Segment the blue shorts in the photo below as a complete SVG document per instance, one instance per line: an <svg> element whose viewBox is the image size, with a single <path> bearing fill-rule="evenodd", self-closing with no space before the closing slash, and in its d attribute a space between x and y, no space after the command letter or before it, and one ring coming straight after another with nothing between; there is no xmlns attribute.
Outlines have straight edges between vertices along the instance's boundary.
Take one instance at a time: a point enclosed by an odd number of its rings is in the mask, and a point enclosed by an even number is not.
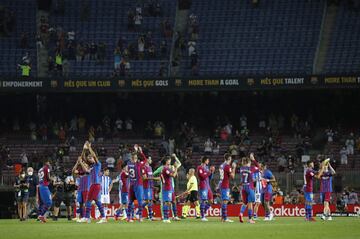
<svg viewBox="0 0 360 239"><path fill-rule="evenodd" d="M253 189L247 188L243 188L242 191L242 199L244 204L251 203L255 202L255 193Z"/></svg>
<svg viewBox="0 0 360 239"><path fill-rule="evenodd" d="M39 187L39 191L40 197L42 204L44 204L48 207L50 207L52 204L51 194L49 189L48 186L46 186L40 185Z"/></svg>
<svg viewBox="0 0 360 239"><path fill-rule="evenodd" d="M128 204L128 193L126 192L121 192L121 194L119 198L120 198L120 202L119 203L124 205Z"/></svg>
<svg viewBox="0 0 360 239"><path fill-rule="evenodd" d="M162 201L165 202L172 202L173 200L172 201L173 197L173 191L171 190L168 191L164 190L162 192Z"/></svg>
<svg viewBox="0 0 360 239"><path fill-rule="evenodd" d="M311 192L305 192L304 195L306 203L307 202L313 202L313 193Z"/></svg>
<svg viewBox="0 0 360 239"><path fill-rule="evenodd" d="M129 201L132 202L136 199L138 202L139 204L140 202L142 203L144 196L144 190L142 185L131 185L129 191Z"/></svg>
<svg viewBox="0 0 360 239"><path fill-rule="evenodd" d="M152 200L153 198L153 192L152 188L144 188L144 200Z"/></svg>
<svg viewBox="0 0 360 239"><path fill-rule="evenodd" d="M200 189L199 192L200 196L200 200L204 201L207 200L208 200L208 189Z"/></svg>
<svg viewBox="0 0 360 239"><path fill-rule="evenodd" d="M230 191L229 187L228 189L225 189L221 188L221 200L223 201L227 200L225 201L229 201L230 199Z"/></svg>

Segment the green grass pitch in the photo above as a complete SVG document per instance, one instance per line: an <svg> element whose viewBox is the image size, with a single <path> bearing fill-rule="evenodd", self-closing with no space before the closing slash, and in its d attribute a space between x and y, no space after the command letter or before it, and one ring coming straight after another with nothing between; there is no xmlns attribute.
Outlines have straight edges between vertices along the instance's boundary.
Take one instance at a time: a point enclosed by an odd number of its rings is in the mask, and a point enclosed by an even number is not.
<svg viewBox="0 0 360 239"><path fill-rule="evenodd" d="M255 224L240 224L237 220L233 223L221 223L218 218L212 218L207 222L202 222L195 219L189 218L178 222L173 222L170 224L165 224L160 221L151 222L147 221L142 223L136 222L131 224L124 222L116 222L110 218L108 224L95 224L95 220L90 224L81 224L62 219L57 222L49 221L44 224L31 220L24 222L20 222L17 220L0 220L0 238L9 239L27 239L31 238L38 239L80 239L84 238L93 239L102 238L106 239L133 238L157 238L170 239L182 238L180 239L193 238L200 239L204 238L208 239L215 238L249 238L247 239L258 238L260 239L267 238L271 239L276 238L303 239L312 238L316 239L323 238L329 239L360 238L360 218L336 218L332 221L305 222L303 218L278 218L274 221L270 222L259 221Z"/></svg>

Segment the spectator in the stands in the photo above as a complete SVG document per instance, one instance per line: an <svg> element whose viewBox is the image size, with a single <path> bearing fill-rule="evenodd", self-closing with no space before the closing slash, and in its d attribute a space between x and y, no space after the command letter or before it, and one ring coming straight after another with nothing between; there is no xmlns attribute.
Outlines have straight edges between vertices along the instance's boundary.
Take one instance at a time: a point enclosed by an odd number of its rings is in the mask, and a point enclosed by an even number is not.
<svg viewBox="0 0 360 239"><path fill-rule="evenodd" d="M348 161L348 152L346 148L347 147L344 147L340 150L339 155L340 153L340 158L341 164L346 165L347 165Z"/></svg>
<svg viewBox="0 0 360 239"><path fill-rule="evenodd" d="M76 116L75 116L71 119L70 124L70 126L69 131L72 132L78 131L78 120Z"/></svg>
<svg viewBox="0 0 360 239"><path fill-rule="evenodd" d="M152 42L149 47L148 50L148 52L149 58L154 59L156 58L156 51L155 44Z"/></svg>
<svg viewBox="0 0 360 239"><path fill-rule="evenodd" d="M26 64L30 65L31 63L31 59L29 53L30 52L26 52L24 56L22 58L22 64Z"/></svg>
<svg viewBox="0 0 360 239"><path fill-rule="evenodd" d="M65 142L66 138L66 134L65 129L61 126L58 133L58 137L60 142L63 143Z"/></svg>
<svg viewBox="0 0 360 239"><path fill-rule="evenodd" d="M247 127L247 118L243 113L242 116L240 118L240 127L242 128Z"/></svg>
<svg viewBox="0 0 360 239"><path fill-rule="evenodd" d="M278 172L284 172L284 171L287 166L287 161L284 155L283 154L279 156L277 160L278 162Z"/></svg>
<svg viewBox="0 0 360 239"><path fill-rule="evenodd" d="M98 47L97 49L97 43L96 45L93 41L90 46L90 60L96 60L97 58L97 51Z"/></svg>
<svg viewBox="0 0 360 239"><path fill-rule="evenodd" d="M70 43L74 41L75 41L75 31L74 30L70 30L67 34L67 39Z"/></svg>
<svg viewBox="0 0 360 239"><path fill-rule="evenodd" d="M328 128L325 132L327 137L327 141L328 143L332 143L334 140L334 135L335 135L334 131L330 128Z"/></svg>
<svg viewBox="0 0 360 239"><path fill-rule="evenodd" d="M51 76L53 73L55 67L54 62L54 60L50 55L47 60L48 70L48 74Z"/></svg>
<svg viewBox="0 0 360 239"><path fill-rule="evenodd" d="M144 57L145 43L145 39L143 35L141 35L138 39L138 56L139 60L142 60Z"/></svg>
<svg viewBox="0 0 360 239"><path fill-rule="evenodd" d="M161 30L163 33L164 37L169 38L172 36L172 27L169 20L167 19L166 19L162 21L161 26Z"/></svg>
<svg viewBox="0 0 360 239"><path fill-rule="evenodd" d="M106 158L107 168L111 171L109 172L113 172L115 167L115 162L116 162L114 157L110 156L109 156Z"/></svg>
<svg viewBox="0 0 360 239"><path fill-rule="evenodd" d="M213 151L213 144L211 140L210 139L209 137L205 142L204 145L204 153L207 154L211 154Z"/></svg>
<svg viewBox="0 0 360 239"><path fill-rule="evenodd" d="M238 156L239 152L238 145L235 145L237 144L233 141L231 145L229 147L228 152L234 157Z"/></svg>
<svg viewBox="0 0 360 239"><path fill-rule="evenodd" d="M30 75L31 70L31 66L28 64L18 64L18 66L21 70L21 76L25 78L29 77Z"/></svg>
<svg viewBox="0 0 360 239"><path fill-rule="evenodd" d="M349 198L348 204L359 204L358 196L357 192L353 189L351 189L349 195L348 199Z"/></svg>
<svg viewBox="0 0 360 239"><path fill-rule="evenodd" d="M142 27L142 22L143 18L141 13L137 12L136 13L136 14L134 18L134 23L136 32L137 31L141 31Z"/></svg>
<svg viewBox="0 0 360 239"><path fill-rule="evenodd" d="M154 124L154 136L160 138L158 137L162 137L164 135L165 127L164 129L164 124L162 122L156 121Z"/></svg>
<svg viewBox="0 0 360 239"><path fill-rule="evenodd" d="M125 129L128 131L132 131L133 129L133 122L134 124L133 120L132 120L129 118L127 118L125 122Z"/></svg>
<svg viewBox="0 0 360 239"><path fill-rule="evenodd" d="M188 56L190 57L192 54L196 49L196 42L194 41L189 41L188 44Z"/></svg>
<svg viewBox="0 0 360 239"><path fill-rule="evenodd" d="M114 69L119 69L120 67L121 59L121 55L120 48L118 47L116 47L114 51Z"/></svg>
<svg viewBox="0 0 360 239"><path fill-rule="evenodd" d="M220 145L216 142L214 142L213 150L212 153L216 155L219 155L220 153Z"/></svg>
<svg viewBox="0 0 360 239"><path fill-rule="evenodd" d="M58 51L55 56L55 63L57 71L59 75L62 75L63 63L63 57L61 51Z"/></svg>
<svg viewBox="0 0 360 239"><path fill-rule="evenodd" d="M122 132L123 126L123 121L118 117L115 122L115 124L116 130L120 132L121 130Z"/></svg>
<svg viewBox="0 0 360 239"><path fill-rule="evenodd" d="M347 138L345 142L346 148L348 152L348 155L353 155L354 153L355 140L353 132L352 134L351 132L348 138Z"/></svg>
<svg viewBox="0 0 360 239"><path fill-rule="evenodd" d="M26 151L24 150L23 150L20 156L21 161L20 159L23 168L27 168L28 163L29 163Z"/></svg>

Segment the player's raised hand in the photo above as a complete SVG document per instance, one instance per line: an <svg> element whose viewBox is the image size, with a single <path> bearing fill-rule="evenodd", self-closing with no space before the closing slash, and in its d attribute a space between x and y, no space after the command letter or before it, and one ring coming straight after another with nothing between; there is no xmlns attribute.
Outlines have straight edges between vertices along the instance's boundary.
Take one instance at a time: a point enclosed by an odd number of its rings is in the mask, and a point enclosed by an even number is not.
<svg viewBox="0 0 360 239"><path fill-rule="evenodd" d="M139 145L137 144L134 145L134 149L137 153L139 149Z"/></svg>
<svg viewBox="0 0 360 239"><path fill-rule="evenodd" d="M232 168L236 168L237 167L237 163L235 162L232 163Z"/></svg>
<svg viewBox="0 0 360 239"><path fill-rule="evenodd" d="M214 173L215 171L215 166L211 166L210 169L211 173Z"/></svg>
<svg viewBox="0 0 360 239"><path fill-rule="evenodd" d="M254 153L250 153L250 159L251 161L255 161Z"/></svg>

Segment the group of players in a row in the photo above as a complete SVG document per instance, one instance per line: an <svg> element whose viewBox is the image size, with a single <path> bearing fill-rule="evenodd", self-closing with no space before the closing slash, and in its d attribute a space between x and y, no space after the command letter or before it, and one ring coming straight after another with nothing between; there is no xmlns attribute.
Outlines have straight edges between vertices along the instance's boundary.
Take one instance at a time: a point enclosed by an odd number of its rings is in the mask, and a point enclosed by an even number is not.
<svg viewBox="0 0 360 239"><path fill-rule="evenodd" d="M170 212L172 211L172 220L181 220L177 215L176 198L186 196L186 200L182 210L182 218L186 218L192 203L196 209L196 215L203 221L207 221L206 214L213 201L213 194L209 183L215 172L215 166L209 166L209 158L205 156L201 158L201 164L195 169L190 169L187 175L188 181L186 191L176 196L174 188L174 179L177 175L181 163L175 154L163 157L160 167L153 172L151 166L152 162L150 157L146 157L140 146L135 145L131 156L131 160L124 164L119 175L113 180L106 173L102 173L100 162L90 143L86 142L80 155L72 171L77 183L77 200L80 216L77 222L91 222L91 208L94 201L102 218L96 223L107 223L105 212L106 207L110 202L110 192L114 183L119 183L119 208L115 213L114 218L133 222L136 217L141 223L143 219L143 210L147 210L148 220L156 220L153 211L153 195L154 181L160 181L160 189L159 198L161 202L162 219L164 223L170 223ZM227 216L227 206L230 199L230 181L235 178L237 172L240 177L242 203L239 215L239 221L243 223L244 211L248 210L249 223L255 223L259 206L263 204L265 211L265 221L273 220L273 216L270 210L270 205L273 194L273 186L277 186L275 178L271 171L263 164L257 162L253 154L248 157L242 158L239 166L230 154L224 154L224 162L219 166L220 180L217 188L221 201L221 222L233 222ZM313 177L321 178L321 193L324 203L324 214L323 219L331 219L329 204L331 193L331 184L332 176L335 172L329 163L328 159L322 163L319 171L315 173L313 163L308 161L304 176L305 184L304 188L306 204L306 221L314 221L312 213L313 195ZM48 186L51 180L49 166L47 162L39 171L39 221L46 222L45 214L52 204L51 196ZM134 203L136 199L138 204L136 213Z"/></svg>

